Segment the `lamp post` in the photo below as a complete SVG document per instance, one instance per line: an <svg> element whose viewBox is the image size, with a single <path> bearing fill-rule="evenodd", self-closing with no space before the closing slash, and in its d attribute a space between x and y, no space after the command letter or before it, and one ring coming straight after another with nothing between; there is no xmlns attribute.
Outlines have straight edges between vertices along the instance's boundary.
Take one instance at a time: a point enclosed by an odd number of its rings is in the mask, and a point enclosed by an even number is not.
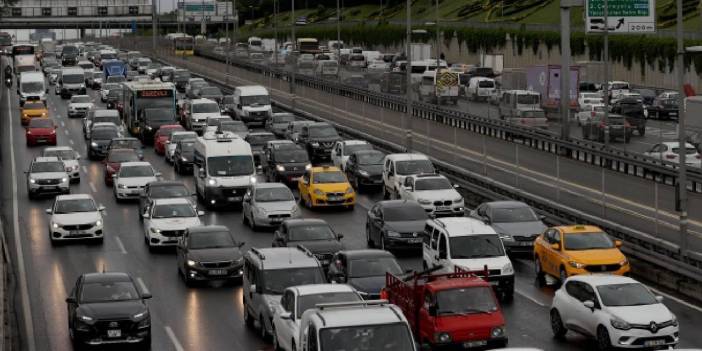
<svg viewBox="0 0 702 351"><path fill-rule="evenodd" d="M406 76L406 111L402 121L402 127L405 131L405 146L407 152L411 152L413 147L412 124L412 103L411 86L412 82L411 77L411 64L412 60L411 47L411 36L412 32L411 25L411 0L406 0L406 59L407 61L405 66Z"/></svg>
<svg viewBox="0 0 702 351"><path fill-rule="evenodd" d="M340 31L341 16L340 9L340 0L336 0L337 14L337 44L336 42L337 48L337 79L339 82L341 77L340 70L340 58L341 54L340 52L341 48Z"/></svg>

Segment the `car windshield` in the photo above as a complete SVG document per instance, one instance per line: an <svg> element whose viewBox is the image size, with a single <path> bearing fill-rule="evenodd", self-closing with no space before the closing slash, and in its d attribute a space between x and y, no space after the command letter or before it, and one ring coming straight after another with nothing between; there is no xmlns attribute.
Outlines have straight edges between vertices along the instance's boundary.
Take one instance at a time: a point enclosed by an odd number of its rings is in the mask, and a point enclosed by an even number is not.
<svg viewBox="0 0 702 351"><path fill-rule="evenodd" d="M139 177L153 177L154 173L152 167L144 165L145 166L137 166L121 167L119 176L120 178Z"/></svg>
<svg viewBox="0 0 702 351"><path fill-rule="evenodd" d="M221 177L225 176L228 177L235 176L252 175L254 171L253 159L251 155L241 155L237 156L224 156L210 157L207 159L208 175Z"/></svg>
<svg viewBox="0 0 702 351"><path fill-rule="evenodd" d="M436 178L428 178L424 179L420 178L415 180L415 190L419 191L440 190L451 189L452 187L451 183L445 178L438 177Z"/></svg>
<svg viewBox="0 0 702 351"><path fill-rule="evenodd" d="M256 189L255 198L255 202L272 202L291 201L295 200L293 195L289 188L285 187L274 187L272 188L260 188Z"/></svg>
<svg viewBox="0 0 702 351"><path fill-rule="evenodd" d="M263 145L267 142L269 141L276 140L276 139L275 135L266 133L262 133L258 134L249 134L246 138L247 142L251 145Z"/></svg>
<svg viewBox="0 0 702 351"><path fill-rule="evenodd" d="M102 90L108 91L108 92L114 89L120 89L120 85L115 83L108 83L104 85L103 84Z"/></svg>
<svg viewBox="0 0 702 351"><path fill-rule="evenodd" d="M139 299L140 297L133 283L121 281L117 282L111 281L109 282L87 283L82 286L81 297L81 302L86 303L94 303L109 302L133 300Z"/></svg>
<svg viewBox="0 0 702 351"><path fill-rule="evenodd" d="M531 208L527 206L521 206L523 207L503 208L493 208L491 217L493 222L500 223L529 222L538 221L539 219Z"/></svg>
<svg viewBox="0 0 702 351"><path fill-rule="evenodd" d="M158 198L167 198L190 197L191 193L188 188L183 185L177 184L167 185L150 186L150 192L149 197L153 199Z"/></svg>
<svg viewBox="0 0 702 351"><path fill-rule="evenodd" d="M240 100L242 105L246 106L261 105L270 105L270 97L267 95L253 95L251 96L241 96Z"/></svg>
<svg viewBox="0 0 702 351"><path fill-rule="evenodd" d="M326 282L321 270L320 267L278 269L270 270L264 270L263 277L263 294L282 294L285 289L292 286L311 284L318 284Z"/></svg>
<svg viewBox="0 0 702 351"><path fill-rule="evenodd" d="M221 131L235 132L248 132L248 128L245 124L241 123L238 121L227 121L224 123L220 123L220 127Z"/></svg>
<svg viewBox="0 0 702 351"><path fill-rule="evenodd" d="M189 72L185 71L175 71L173 74L174 78L178 80L186 80L190 78L191 77Z"/></svg>
<svg viewBox="0 0 702 351"><path fill-rule="evenodd" d="M520 104L525 104L534 105L539 104L539 95L527 94L520 94L518 95L517 96L517 103Z"/></svg>
<svg viewBox="0 0 702 351"><path fill-rule="evenodd" d="M57 157L62 160L74 160L78 157L77 156L76 152L72 150L45 150L43 154L43 156L48 157Z"/></svg>
<svg viewBox="0 0 702 351"><path fill-rule="evenodd" d="M119 116L97 116L93 118L93 123L104 123L102 122L108 123L112 123L118 126L121 122Z"/></svg>
<svg viewBox="0 0 702 351"><path fill-rule="evenodd" d="M192 112L195 113L218 113L220 112L220 108L218 104L216 103L196 103L198 104L193 104L192 108Z"/></svg>
<svg viewBox="0 0 702 351"><path fill-rule="evenodd" d="M29 93L40 93L44 90L44 86L42 82L23 82L21 88L22 92Z"/></svg>
<svg viewBox="0 0 702 351"><path fill-rule="evenodd" d="M144 118L149 122L168 122L175 121L175 118L173 114L173 110L169 108L145 108L143 111Z"/></svg>
<svg viewBox="0 0 702 351"><path fill-rule="evenodd" d="M127 150L114 150L109 153L107 160L107 162L112 163L134 162L139 161L139 158L135 151L131 149Z"/></svg>
<svg viewBox="0 0 702 351"><path fill-rule="evenodd" d="M314 308L318 304L328 303L360 301L358 294L350 291L346 292L334 292L320 293L298 296L296 317L297 319L301 318L302 314L309 309Z"/></svg>
<svg viewBox="0 0 702 351"><path fill-rule="evenodd" d="M693 147L689 146L685 148L685 154L688 155L693 155L698 153L697 149ZM672 150L673 153L677 155L679 154L679 148L677 147L673 147Z"/></svg>
<svg viewBox="0 0 702 351"><path fill-rule="evenodd" d="M338 137L338 134L334 127L330 126L311 126L307 129L309 129L309 136L315 138Z"/></svg>
<svg viewBox="0 0 702 351"><path fill-rule="evenodd" d="M383 210L383 217L386 222L401 221L415 221L426 220L428 217L426 211L422 207L417 204L409 204L409 205L394 207L388 207Z"/></svg>
<svg viewBox="0 0 702 351"><path fill-rule="evenodd" d="M432 163L428 160L407 160L405 161L396 161L396 173L399 175L406 175L428 173L436 173Z"/></svg>
<svg viewBox="0 0 702 351"><path fill-rule="evenodd" d="M495 87L495 83L493 81L487 80L480 80L478 83L478 87L481 88L493 88Z"/></svg>
<svg viewBox="0 0 702 351"><path fill-rule="evenodd" d="M363 165L382 165L385 155L380 152L365 152L357 154L358 164Z"/></svg>
<svg viewBox="0 0 702 351"><path fill-rule="evenodd" d="M28 127L31 128L54 128L54 125L52 121L53 120L41 118L34 118L30 120Z"/></svg>
<svg viewBox="0 0 702 351"><path fill-rule="evenodd" d="M44 104L39 102L28 102L24 104L23 109L27 110L31 110L44 109L46 108Z"/></svg>
<svg viewBox="0 0 702 351"><path fill-rule="evenodd" d="M91 134L91 138L95 140L110 140L114 138L118 137L118 131L114 128L93 128Z"/></svg>
<svg viewBox="0 0 702 351"><path fill-rule="evenodd" d="M277 115L273 115L272 119L272 123L277 124L289 123L290 122L295 120L295 119L294 115L290 114L285 114L279 115L281 114Z"/></svg>
<svg viewBox="0 0 702 351"><path fill-rule="evenodd" d="M601 285L596 287L603 305L612 307L631 306L650 305L659 303L651 292L643 284L637 283L626 283L622 284Z"/></svg>
<svg viewBox="0 0 702 351"><path fill-rule="evenodd" d="M138 140L134 139L135 140L113 140L110 145L110 148L113 149L123 148L128 149L136 149L141 148L141 144Z"/></svg>
<svg viewBox="0 0 702 351"><path fill-rule="evenodd" d="M70 101L72 103L90 103L92 102L90 97L88 96L73 96Z"/></svg>
<svg viewBox="0 0 702 351"><path fill-rule="evenodd" d="M587 233L566 233L564 236L564 248L567 250L582 250L605 249L610 249L615 247L614 243L605 232L589 232Z"/></svg>
<svg viewBox="0 0 702 351"><path fill-rule="evenodd" d="M283 163L304 163L309 161L308 153L304 150L296 149L279 149L274 153L274 157L275 161Z"/></svg>
<svg viewBox="0 0 702 351"><path fill-rule="evenodd" d="M403 273L402 269L394 258L388 257L363 257L365 258L354 259L349 261L349 278L363 278L368 277L385 276L387 272L398 276Z"/></svg>
<svg viewBox="0 0 702 351"><path fill-rule="evenodd" d="M450 243L451 259L464 259L485 258L503 256L505 255L501 240L497 234L480 234L478 235L472 235L452 237L450 239Z"/></svg>
<svg viewBox="0 0 702 351"><path fill-rule="evenodd" d="M225 231L220 231L216 232L202 232L190 233L189 244L189 249L205 249L226 248L230 248L236 246L236 244L230 233Z"/></svg>
<svg viewBox="0 0 702 351"><path fill-rule="evenodd" d="M362 144L356 144L346 145L344 149L344 153L347 155L350 155L357 151L366 150L371 150L374 148L369 144L364 144L366 143Z"/></svg>
<svg viewBox="0 0 702 351"><path fill-rule="evenodd" d="M158 205L154 206L152 218L172 218L193 217L198 216L193 207L190 203L183 203L181 204L168 204Z"/></svg>
<svg viewBox="0 0 702 351"><path fill-rule="evenodd" d="M401 323L378 325L324 328L320 330L320 350L388 351L406 351L415 349L412 338L406 325Z"/></svg>
<svg viewBox="0 0 702 351"><path fill-rule="evenodd" d="M320 223L318 224L310 224L296 225L288 228L288 241L303 241L326 240L336 240L336 235L326 223Z"/></svg>
<svg viewBox="0 0 702 351"><path fill-rule="evenodd" d="M442 315L473 314L494 312L498 309L490 287L484 286L475 287L452 289L439 291L436 295L436 302L437 314Z"/></svg>
<svg viewBox="0 0 702 351"><path fill-rule="evenodd" d="M74 84L83 83L84 81L84 75L82 74L64 74L63 73L62 78L63 83L68 84Z"/></svg>
<svg viewBox="0 0 702 351"><path fill-rule="evenodd" d="M331 172L321 172L313 174L313 184L338 183L344 183L348 181L345 176L342 172L338 171L333 171Z"/></svg>
<svg viewBox="0 0 702 351"><path fill-rule="evenodd" d="M63 200L57 201L53 214L63 214L79 212L93 212L97 211L97 207L92 199L85 198L83 199L77 199Z"/></svg>
<svg viewBox="0 0 702 351"><path fill-rule="evenodd" d="M31 169L31 173L57 172L65 172L64 164L61 162L37 162L32 165Z"/></svg>

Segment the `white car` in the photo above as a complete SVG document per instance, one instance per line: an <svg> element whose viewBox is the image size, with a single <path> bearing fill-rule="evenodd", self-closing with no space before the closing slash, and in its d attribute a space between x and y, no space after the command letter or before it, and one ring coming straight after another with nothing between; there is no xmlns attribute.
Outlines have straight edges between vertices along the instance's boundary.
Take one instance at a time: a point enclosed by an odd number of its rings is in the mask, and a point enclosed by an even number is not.
<svg viewBox="0 0 702 351"><path fill-rule="evenodd" d="M67 114L69 118L74 117L82 117L86 115L88 111L95 107L92 101L92 98L88 95L73 95L70 100L68 107Z"/></svg>
<svg viewBox="0 0 702 351"><path fill-rule="evenodd" d="M584 92L579 94L578 98L578 102L579 110L582 111L586 105L590 105L603 104L603 99L600 93Z"/></svg>
<svg viewBox="0 0 702 351"><path fill-rule="evenodd" d="M37 157L31 163L27 175L27 186L29 198L32 199L39 195L46 194L55 194L59 193L66 194L70 193L69 176L65 169L64 163L56 157Z"/></svg>
<svg viewBox="0 0 702 351"><path fill-rule="evenodd" d="M113 175L114 180L113 185L115 200L138 199L142 193L147 183L159 180L161 174L155 171L149 162L126 162L121 164L119 172Z"/></svg>
<svg viewBox="0 0 702 351"><path fill-rule="evenodd" d="M595 117L598 112L604 112L604 104L584 104L576 114L575 117L578 125L581 126L585 124L589 119Z"/></svg>
<svg viewBox="0 0 702 351"><path fill-rule="evenodd" d="M180 131L176 132L172 132L170 140L166 141L166 147L165 158L168 163L173 163L173 155L175 151L178 142L185 140L195 140L197 137L197 133L190 131Z"/></svg>
<svg viewBox="0 0 702 351"><path fill-rule="evenodd" d="M254 231L260 226L277 227L285 220L293 218L301 218L301 213L294 196L290 189L285 185L281 183L258 183L251 186L244 197L242 205L242 221L249 224Z"/></svg>
<svg viewBox="0 0 702 351"><path fill-rule="evenodd" d="M68 173L71 181L76 183L80 182L80 166L78 160L80 159L80 155L71 147L67 146L58 146L54 147L48 147L43 150L42 157L56 157L60 159L64 163L66 172Z"/></svg>
<svg viewBox="0 0 702 351"><path fill-rule="evenodd" d="M331 157L333 165L340 168L343 171L345 171L346 162L351 154L357 151L364 150L371 150L374 148L367 141L361 140L345 140L336 142L333 147Z"/></svg>
<svg viewBox="0 0 702 351"><path fill-rule="evenodd" d="M196 210L188 199L180 198L171 198L169 199L154 199L148 212L143 215L143 227L145 240L151 251L154 247L171 246L176 245L179 237L183 235L186 229L194 226L198 226L202 224L199 218L205 212Z"/></svg>
<svg viewBox="0 0 702 351"><path fill-rule="evenodd" d="M284 291L280 307L275 310L273 318L273 338L274 350L283 350L287 351L298 350L302 350L298 336L300 327L300 321L303 313L309 309L314 308L317 304L328 303L359 302L364 300L351 286L344 284L310 284L308 285L300 285L288 288Z"/></svg>
<svg viewBox="0 0 702 351"><path fill-rule="evenodd" d="M104 225L102 213L104 206L96 204L92 196L87 194L74 194L70 195L60 195L56 197L54 204L51 208L46 209L46 213L51 215L49 223L49 234L52 244L58 241L67 240L91 239L96 241L102 243L104 236L103 225Z"/></svg>
<svg viewBox="0 0 702 351"><path fill-rule="evenodd" d="M400 199L413 201L417 201L425 210L431 216L464 216L464 200L462 196L444 175L431 174L419 175L412 175L405 178L403 184L399 191L400 195Z"/></svg>
<svg viewBox="0 0 702 351"><path fill-rule="evenodd" d="M663 142L654 145L654 146L643 154L646 156L651 157L662 161L666 161L674 163L679 163L679 142ZM692 144L686 143L686 152L685 165L692 167L702 167L702 157L697 149Z"/></svg>
<svg viewBox="0 0 702 351"><path fill-rule="evenodd" d="M556 292L552 302L550 314L552 331L556 337L563 338L568 331L573 331L596 339L598 350L609 350L613 348L642 349L675 347L679 341L679 326L675 315L662 303L662 297L656 296L644 285L629 277L610 275L580 275L568 278Z"/></svg>

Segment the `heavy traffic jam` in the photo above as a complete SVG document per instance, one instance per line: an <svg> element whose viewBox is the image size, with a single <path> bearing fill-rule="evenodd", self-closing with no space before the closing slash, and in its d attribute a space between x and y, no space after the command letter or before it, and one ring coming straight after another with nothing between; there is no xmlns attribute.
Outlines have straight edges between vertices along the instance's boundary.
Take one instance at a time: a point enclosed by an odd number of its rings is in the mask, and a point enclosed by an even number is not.
<svg viewBox="0 0 702 351"><path fill-rule="evenodd" d="M549 226L545 217L523 202L509 200L489 201L474 207L465 199L466 191L436 169L430 158L420 153L388 153L367 141L347 137L329 123L309 120L272 107L270 92L263 86L222 87L179 67L169 66L138 51L122 51L101 43L83 42L16 44L6 58L3 73L11 92L14 123L24 126L26 147L41 149L41 154L25 165L27 195L31 200L52 198L45 235L52 245L101 244L118 229L105 225L105 215L115 203L100 204L91 193L77 193L75 184L86 179L83 163L99 164L101 180L117 202L131 204L130 215L142 230L143 244L153 254L167 254L184 285L193 290L226 282L222 289L241 286L244 324L277 350L381 350L385 351L524 348L532 346L511 344L502 305L514 303L516 272L513 259L532 260L538 285L552 285L557 289L547 311L553 338L562 339L570 332L592 339L591 350L676 348L681 339L678 321L659 294L630 276L630 262L620 249L625 244L593 225L577 223ZM74 350L124 343L124 348L163 349L151 341L155 321L148 305L169 291L155 290L152 297L129 271L118 272L108 269L70 277L65 316ZM347 249L344 238L325 218L350 212L360 205L366 210L365 221L353 223L365 236L366 249ZM270 237L270 246L253 247L244 243L239 232L217 221L204 222L205 211L218 213L215 218L236 216L257 235ZM469 79L464 91L470 100L494 100L494 79L477 74ZM68 119L81 119L83 141L65 145L58 114ZM391 84L394 71L379 76L382 91L404 92L403 79ZM385 62L382 57L370 61L351 50L348 63L370 69ZM601 97L582 92L583 110L599 115ZM152 154L163 158L181 178L169 179L150 161ZM522 96L515 92L513 110L520 118L538 116L537 109L521 109ZM397 256L421 258L421 269L406 270ZM58 111L49 105L49 94L66 101L67 109ZM360 194L378 194L379 200L368 205L359 203ZM420 95L428 75L434 83L437 70L426 70L421 77ZM672 110L646 108L649 114L673 116ZM618 103L641 100L628 91ZM325 72L332 64L318 64L315 69ZM237 56L248 43L235 45ZM180 46L182 55L187 55L187 46ZM622 125L634 128L622 117ZM621 134L627 142L631 133Z"/></svg>

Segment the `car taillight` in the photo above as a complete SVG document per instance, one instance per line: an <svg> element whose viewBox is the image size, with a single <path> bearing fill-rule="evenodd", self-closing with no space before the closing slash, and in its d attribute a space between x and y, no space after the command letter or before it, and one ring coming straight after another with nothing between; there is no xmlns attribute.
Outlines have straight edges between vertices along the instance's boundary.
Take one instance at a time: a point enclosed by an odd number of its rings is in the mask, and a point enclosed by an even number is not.
<svg viewBox="0 0 702 351"><path fill-rule="evenodd" d="M602 121L599 125L599 127L604 129L605 127L605 123L603 122Z"/></svg>
<svg viewBox="0 0 702 351"><path fill-rule="evenodd" d="M677 155L671 154L667 154L666 157L668 159L674 159L676 156Z"/></svg>

